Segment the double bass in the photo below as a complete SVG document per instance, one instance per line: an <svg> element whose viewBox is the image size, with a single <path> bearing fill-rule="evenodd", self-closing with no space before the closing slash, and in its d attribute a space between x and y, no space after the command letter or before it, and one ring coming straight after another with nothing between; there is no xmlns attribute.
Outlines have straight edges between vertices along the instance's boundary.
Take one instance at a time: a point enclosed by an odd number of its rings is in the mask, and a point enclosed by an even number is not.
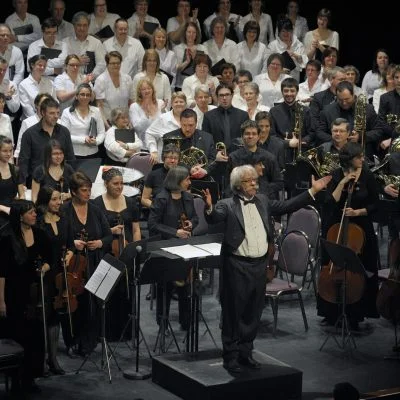
<svg viewBox="0 0 400 400"><path fill-rule="evenodd" d="M364 292L365 286L365 277L361 274L340 268L331 263L322 267L320 273L318 285L319 295L326 301L330 303L341 303L343 297L341 297L343 285L346 284L345 291L345 300L346 304L353 304L360 300ZM351 204L351 200L355 183L354 180L348 182L348 195L344 207L340 223L336 223L329 228L327 235L327 240L351 248L358 256L362 252L365 242L365 231L358 225L349 221L349 217L345 215L346 209Z"/></svg>

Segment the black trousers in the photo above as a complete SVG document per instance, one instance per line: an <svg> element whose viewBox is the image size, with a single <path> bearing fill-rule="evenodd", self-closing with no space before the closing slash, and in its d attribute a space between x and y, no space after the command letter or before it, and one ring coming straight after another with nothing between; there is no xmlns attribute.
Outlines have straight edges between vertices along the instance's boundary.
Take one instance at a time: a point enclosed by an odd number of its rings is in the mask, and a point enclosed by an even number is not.
<svg viewBox="0 0 400 400"><path fill-rule="evenodd" d="M239 356L245 358L249 357L253 348L253 342L256 336L264 305L265 290L266 284L266 256L254 259L246 257L242 257L231 255L227 255L224 259L222 271L221 306L222 310L222 331L223 357L226 362Z"/></svg>

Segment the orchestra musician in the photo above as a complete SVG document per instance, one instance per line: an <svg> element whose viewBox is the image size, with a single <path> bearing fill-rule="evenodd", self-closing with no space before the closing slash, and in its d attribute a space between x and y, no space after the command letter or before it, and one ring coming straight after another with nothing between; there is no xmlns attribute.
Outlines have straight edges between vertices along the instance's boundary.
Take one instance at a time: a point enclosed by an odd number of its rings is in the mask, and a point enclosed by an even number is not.
<svg viewBox="0 0 400 400"><path fill-rule="evenodd" d="M221 200L213 207L210 192L207 188L204 192L206 199L206 206L205 217L209 223L225 222L224 237L221 252L222 257L220 294L222 313L222 335L224 367L232 374L241 373L243 366L253 369L261 369L261 364L252 357L253 342L256 336L264 306L265 288L267 280L266 269L268 252L274 248L271 216L291 212L312 202L315 194L324 188L331 178L325 177L318 180L312 180L312 186L308 191L286 201L269 200L265 195L257 194L258 182L258 176L256 171L252 166L244 165L233 169L230 178L231 189L234 193L233 197Z"/></svg>
<svg viewBox="0 0 400 400"><path fill-rule="evenodd" d="M364 268L373 274L370 278L366 278L366 288L360 301L353 304L348 304L346 310L350 325L353 330L359 329L359 322L363 321L364 317L371 318L379 317L376 308L376 299L378 288L378 279L377 274L379 254L377 240L370 215L377 211L378 197L378 191L375 178L364 162L364 156L361 144L349 142L339 151L340 167L332 172L332 179L328 186L322 214L322 233L325 237L329 228L334 224L341 221L343 211L350 222L359 225L365 233L365 243L359 256ZM324 317L323 324L334 325L340 311L337 304L331 303L318 296L317 306L319 315ZM353 185L351 203L343 210L349 194L349 185ZM323 254L322 265L328 264L327 255Z"/></svg>
<svg viewBox="0 0 400 400"><path fill-rule="evenodd" d="M320 147L321 147L324 153L330 152L328 153L338 154L343 147L349 140L354 141L355 137L350 137L351 130L349 121L343 118L337 118L332 121L331 125L331 129L332 141L323 143Z"/></svg>
<svg viewBox="0 0 400 400"><path fill-rule="evenodd" d="M113 236L112 252L115 257L119 257L127 243L135 242L141 239L141 233L139 223L139 211L135 197L128 197L123 194L123 180L121 171L116 168L111 168L103 171L102 178L106 188L106 192L95 199L94 203L103 213L106 217L111 229ZM107 306L111 318L105 318L108 323L107 330L107 338L111 341L118 341L126 323L130 308L130 301L128 297L129 289L127 286L127 279L121 279L108 302Z"/></svg>
<svg viewBox="0 0 400 400"><path fill-rule="evenodd" d="M9 223L6 232L2 232L0 243L0 249L2 256L2 261L0 265L0 317L5 319L4 323L6 332L2 329L1 336L11 338L20 344L24 349L24 354L21 377L21 388L16 374L12 379L13 390L21 390L32 393L39 393L40 389L35 382L34 379L43 375L45 349L44 330L42 314L38 307L41 302L41 296L40 275L49 271L52 264L51 244L45 234L35 226L37 216L34 204L30 201L24 200L17 200L11 204Z"/></svg>
<svg viewBox="0 0 400 400"><path fill-rule="evenodd" d="M188 191L191 182L189 172L187 168L182 166L177 166L169 170L164 181L164 187L153 200L148 220L149 236L161 235L162 239L177 238L185 239L190 237L192 231L198 223L198 218L194 206L193 196ZM189 325L189 285L187 284L176 288L179 304L179 320L182 330L187 330ZM160 323L163 307L162 300L162 287L157 287L157 322ZM166 307L168 316L173 286L173 282L167 282L167 302Z"/></svg>
<svg viewBox="0 0 400 400"><path fill-rule="evenodd" d="M89 177L79 170L72 175L70 181L70 188L72 197L72 201L64 204L63 211L68 222L68 241L74 243L75 252L77 251L81 253L83 266L83 285L91 276L105 253L107 252L112 241L112 233L104 213L95 205L90 202L91 191L92 183ZM81 356L91 352L97 344L98 331L99 325L99 311L96 306L94 298L87 291L83 291L78 297L79 306L75 313L74 334L75 342L78 346L78 351Z"/></svg>

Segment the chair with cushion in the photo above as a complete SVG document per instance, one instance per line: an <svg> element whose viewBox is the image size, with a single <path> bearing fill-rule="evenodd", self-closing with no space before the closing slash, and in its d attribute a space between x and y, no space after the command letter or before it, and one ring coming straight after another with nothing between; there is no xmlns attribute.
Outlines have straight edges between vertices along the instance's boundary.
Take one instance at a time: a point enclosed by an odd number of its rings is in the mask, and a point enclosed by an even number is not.
<svg viewBox="0 0 400 400"><path fill-rule="evenodd" d="M151 160L151 156L149 153L145 152L139 152L132 155L127 162L126 166L127 168L131 168L139 171L143 173L144 177L142 178L145 179L151 170L152 170L153 166L150 160Z"/></svg>
<svg viewBox="0 0 400 400"><path fill-rule="evenodd" d="M21 345L11 339L0 339L0 373L4 373L6 377L6 391L8 391L8 376L14 374L18 376L23 360L24 355L24 351Z"/></svg>
<svg viewBox="0 0 400 400"><path fill-rule="evenodd" d="M281 270L286 279L273 278L271 282L267 282L265 295L271 302L274 319L273 335L276 335L279 301L281 296L290 295L296 295L300 305L306 332L308 329L308 325L301 293L306 280L311 248L306 234L301 231L290 231L283 238L280 245L280 249L278 257L277 268ZM301 277L301 285L288 280L290 275Z"/></svg>

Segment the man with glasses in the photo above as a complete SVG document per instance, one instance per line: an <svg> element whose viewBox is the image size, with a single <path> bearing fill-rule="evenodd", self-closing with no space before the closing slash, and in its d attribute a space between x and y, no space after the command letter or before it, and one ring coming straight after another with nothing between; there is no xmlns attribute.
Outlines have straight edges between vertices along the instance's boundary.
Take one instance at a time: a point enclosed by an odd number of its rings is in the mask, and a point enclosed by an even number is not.
<svg viewBox="0 0 400 400"><path fill-rule="evenodd" d="M222 258L220 295L222 314L222 336L224 368L232 374L240 374L244 367L250 370L256 370L261 368L261 364L252 357L253 342L256 337L264 305L265 289L267 281L266 268L268 264L268 258L273 254L274 246L273 240L274 236L271 217L291 212L312 202L316 194L326 186L331 177L326 177L316 181L313 179L311 189L287 201L272 201L262 194L257 194L258 184L258 175L253 166L244 165L234 168L230 176L230 186L233 193L233 197L221 200L213 207L210 191L205 189L206 205L205 217L208 223L217 223L224 222L224 237L221 250Z"/></svg>
<svg viewBox="0 0 400 400"><path fill-rule="evenodd" d="M63 72L63 67L65 59L67 55L67 47L65 43L57 39L58 24L53 18L46 18L42 24L42 29L43 37L29 45L27 58L28 60L35 55L42 54L46 55L47 59L47 63L44 75L53 78ZM26 69L30 72L29 62Z"/></svg>

